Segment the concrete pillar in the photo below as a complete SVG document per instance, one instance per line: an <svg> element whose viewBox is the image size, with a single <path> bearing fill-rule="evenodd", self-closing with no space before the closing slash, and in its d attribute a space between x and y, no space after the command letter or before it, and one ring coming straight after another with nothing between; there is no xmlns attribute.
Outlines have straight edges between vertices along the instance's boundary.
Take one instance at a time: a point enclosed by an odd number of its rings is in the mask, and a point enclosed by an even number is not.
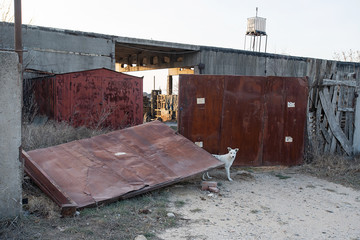
<svg viewBox="0 0 360 240"><path fill-rule="evenodd" d="M19 151L21 144L21 115L22 89L21 68L18 62L18 55L13 52L0 52L0 220L6 220L11 219L17 216L21 213L22 205L22 165L19 159Z"/></svg>

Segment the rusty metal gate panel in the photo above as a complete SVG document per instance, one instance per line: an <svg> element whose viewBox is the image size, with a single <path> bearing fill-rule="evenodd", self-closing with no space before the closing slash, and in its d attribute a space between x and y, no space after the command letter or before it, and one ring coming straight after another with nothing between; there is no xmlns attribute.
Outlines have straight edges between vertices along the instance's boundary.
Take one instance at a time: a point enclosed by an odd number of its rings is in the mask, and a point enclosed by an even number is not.
<svg viewBox="0 0 360 240"><path fill-rule="evenodd" d="M61 74L32 80L34 83L34 92L39 108L39 113L44 114L58 121L66 121L76 127L80 126L84 126L92 128L107 127L114 129L118 129L143 123L143 95L142 97L143 85L142 78L132 76L106 69L95 69L85 71Z"/></svg>
<svg viewBox="0 0 360 240"><path fill-rule="evenodd" d="M25 161L25 171L51 198L63 208L75 209L124 198L132 196L172 184L199 173L221 166L222 163L184 137L178 134L163 123L156 121L102 135L43 149L39 149L22 153Z"/></svg>
<svg viewBox="0 0 360 240"><path fill-rule="evenodd" d="M306 118L307 90L307 78L277 77L226 76L188 75L179 75L179 132L192 141L203 139L203 148L212 153L225 154L227 147L238 147L240 150L234 163L235 165L248 166L275 165L294 165L302 163ZM188 102L195 102L194 97L198 95L197 91L201 91L205 104L203 105L195 104L189 105ZM217 89L217 95L206 94L215 90L213 88ZM195 132L191 127L195 123L198 127ZM212 117L217 125L213 126L211 121ZM207 111L200 112L200 108L207 109ZM220 136L212 139L208 136ZM217 106L211 111L212 106ZM207 84L207 78L211 84ZM213 103L207 106L207 102ZM214 79L218 79L217 83ZM190 123L190 125L183 124Z"/></svg>
<svg viewBox="0 0 360 240"><path fill-rule="evenodd" d="M220 134L219 130L221 127L222 117L221 119L222 107L222 102L224 91L224 76L212 76L198 75L195 79L190 75L181 75L181 82L179 88L179 103L182 102L179 106L179 111L180 115L178 124L180 129L179 132L187 138L201 146L206 143L205 149L210 152L214 152L218 151L218 146L220 139Z"/></svg>
<svg viewBox="0 0 360 240"><path fill-rule="evenodd" d="M264 90L266 78L262 77L248 77L226 76L221 130L221 141L217 144L220 148L218 150L221 155L227 153L227 147L235 148L236 147L240 149L237 155L235 165L247 165L254 166L261 165L262 151L262 143L263 131L260 130L263 128L264 97Z"/></svg>
<svg viewBox="0 0 360 240"><path fill-rule="evenodd" d="M284 82L282 78L275 78L267 82L266 97L266 108L263 116L265 120L263 129L264 133L263 140L264 141L263 148L263 156L262 161L263 165L280 165L285 163L289 160L283 156L284 140L285 139L284 134L285 129L284 122L284 109L285 105L286 93L284 87Z"/></svg>

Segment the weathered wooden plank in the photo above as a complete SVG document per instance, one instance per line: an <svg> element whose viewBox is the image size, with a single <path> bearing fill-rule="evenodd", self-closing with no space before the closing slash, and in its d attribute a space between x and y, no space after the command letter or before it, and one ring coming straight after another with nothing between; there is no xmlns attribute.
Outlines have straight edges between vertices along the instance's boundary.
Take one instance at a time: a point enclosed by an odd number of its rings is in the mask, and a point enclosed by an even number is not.
<svg viewBox="0 0 360 240"><path fill-rule="evenodd" d="M316 112L315 111L311 112L309 110L308 115L308 134L309 140L314 139L314 138L316 135L316 114L315 116Z"/></svg>
<svg viewBox="0 0 360 240"><path fill-rule="evenodd" d="M331 137L329 133L328 132L328 131L325 126L325 123L324 122L320 124L320 129L324 137L324 138L328 144L331 144Z"/></svg>
<svg viewBox="0 0 360 240"><path fill-rule="evenodd" d="M358 98L357 96L354 108L355 107L354 125L353 144L353 150L354 154L360 154L360 98L359 94L360 94L359 90L357 88L357 92Z"/></svg>
<svg viewBox="0 0 360 240"><path fill-rule="evenodd" d="M332 132L341 145L344 149L348 155L352 155L352 147L349 140L346 137L336 120L336 117L334 113L335 111L332 105L329 100L329 92L327 88L324 88L323 91L320 91L319 94L322 106L326 115Z"/></svg>
<svg viewBox="0 0 360 240"><path fill-rule="evenodd" d="M350 112L346 112L346 122L347 120L346 124L348 128L348 134L347 132L348 140L349 138L351 144L353 144L353 139L354 129L353 125L354 121L354 114Z"/></svg>
<svg viewBox="0 0 360 240"><path fill-rule="evenodd" d="M335 80L327 79L323 79L323 81L322 85L327 86L333 86L337 85L341 86L356 87L356 81L348 80Z"/></svg>
<svg viewBox="0 0 360 240"><path fill-rule="evenodd" d="M340 98L341 92L338 86L334 86L329 88L333 90L333 92L331 100L332 106L334 110L335 108L335 119L337 120L337 124L339 124L339 113L341 112L336 111L336 104L339 98ZM338 142L337 142L336 138L332 132L330 127L329 126L329 131L330 131L332 135L331 144L329 151L332 155L335 152L336 146ZM338 97L338 93L339 91L339 95Z"/></svg>
<svg viewBox="0 0 360 240"><path fill-rule="evenodd" d="M348 130L347 135L347 136L350 141L352 145L353 143L354 125L354 111L352 112L350 111L345 113L346 119L346 126ZM355 88L348 88L348 93L347 106L350 108L354 109L354 105L355 101L354 102L355 94Z"/></svg>
<svg viewBox="0 0 360 240"><path fill-rule="evenodd" d="M319 136L320 136L320 128L321 130L320 126L321 118L322 107L321 102L319 99L316 109L316 135Z"/></svg>
<svg viewBox="0 0 360 240"><path fill-rule="evenodd" d="M337 111L346 112L354 112L355 111L354 108L348 107L341 107L341 106L337 108Z"/></svg>

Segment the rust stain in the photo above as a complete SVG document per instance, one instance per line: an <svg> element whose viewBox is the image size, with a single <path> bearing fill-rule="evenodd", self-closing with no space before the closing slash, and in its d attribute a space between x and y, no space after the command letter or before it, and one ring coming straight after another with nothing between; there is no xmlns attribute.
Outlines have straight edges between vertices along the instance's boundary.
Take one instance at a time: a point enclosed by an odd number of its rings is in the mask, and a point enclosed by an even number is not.
<svg viewBox="0 0 360 240"><path fill-rule="evenodd" d="M48 148L35 150L22 153L25 161L25 170L36 183L60 206L78 208L93 206L103 202L113 201L129 197L178 182L194 175L222 165L222 163L215 159L211 154L200 148L184 137L178 134L163 123L156 121L86 139L72 142Z"/></svg>

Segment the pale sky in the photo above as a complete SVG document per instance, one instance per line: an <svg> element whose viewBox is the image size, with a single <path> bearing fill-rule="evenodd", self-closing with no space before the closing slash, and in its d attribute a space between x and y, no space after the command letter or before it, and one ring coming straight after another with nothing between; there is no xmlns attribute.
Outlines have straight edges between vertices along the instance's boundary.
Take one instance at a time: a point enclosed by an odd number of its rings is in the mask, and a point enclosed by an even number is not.
<svg viewBox="0 0 360 240"><path fill-rule="evenodd" d="M266 18L268 41L267 52L298 56L328 59L333 59L335 52L354 50L360 50L360 0L219 0L138 0L134 1L126 0L64 0L60 1L40 0L22 0L23 24L28 23L31 18L34 25L91 32L120 36L182 43L239 49L244 49L244 43L247 18L255 16L255 7L259 8L258 16Z"/></svg>

